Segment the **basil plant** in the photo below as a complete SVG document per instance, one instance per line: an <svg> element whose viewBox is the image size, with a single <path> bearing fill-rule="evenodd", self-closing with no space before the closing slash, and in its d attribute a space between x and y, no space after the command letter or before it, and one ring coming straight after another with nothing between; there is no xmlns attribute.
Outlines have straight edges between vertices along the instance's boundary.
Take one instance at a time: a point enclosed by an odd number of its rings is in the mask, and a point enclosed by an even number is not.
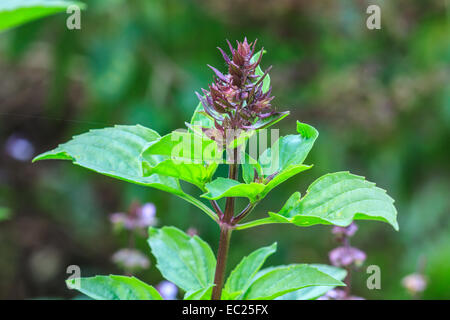
<svg viewBox="0 0 450 320"><path fill-rule="evenodd" d="M74 137L70 141L36 157L34 161L50 159L70 160L77 165L114 178L168 192L191 203L217 224L220 235L218 250L216 255L207 243L197 236L190 236L175 227L149 228L148 242L162 276L175 284L185 292L184 299L230 299L315 299L337 286L343 286L346 270L326 265L294 264L262 268L267 258L276 251L276 243L260 248L242 259L229 274L225 273L231 233L266 224L284 223L304 227L320 224L347 226L354 220L376 220L386 222L398 230L394 200L384 191L362 177L346 172L329 173L319 178L309 186L303 196L298 191L291 195L279 211L268 211L267 217L249 221L248 217L262 199L283 182L312 167L304 162L319 135L313 126L297 121L295 134L280 137L264 150L257 150L267 138L267 130L290 113L276 111L272 104L269 69L263 72L260 65L264 49L255 52L256 42L248 43L246 39L235 47L228 42L230 54L219 48L228 68L226 74L211 66L215 78L208 88L197 94L200 101L186 130L178 130L161 137L155 130L138 125L117 125L113 127L93 130ZM109 275L68 280L68 285L95 299L163 299L155 288L133 277ZM201 197L197 198L185 192L180 185L180 179L201 189ZM246 198L249 203L241 210L235 210L235 198ZM228 167L227 177L216 176L219 165ZM271 129L271 138L276 137L278 131Z"/></svg>

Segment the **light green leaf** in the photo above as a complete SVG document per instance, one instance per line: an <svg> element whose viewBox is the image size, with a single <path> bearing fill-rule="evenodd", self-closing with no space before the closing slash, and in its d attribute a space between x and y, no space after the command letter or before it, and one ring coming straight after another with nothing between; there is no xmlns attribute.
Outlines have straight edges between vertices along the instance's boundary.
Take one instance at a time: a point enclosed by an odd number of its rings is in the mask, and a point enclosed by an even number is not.
<svg viewBox="0 0 450 320"><path fill-rule="evenodd" d="M51 0L2 0L0 3L0 31L19 26L31 21L47 16L66 11L67 8L71 5L76 5L81 9L85 8L85 4L75 1Z"/></svg>
<svg viewBox="0 0 450 320"><path fill-rule="evenodd" d="M157 260L157 267L165 278L178 286L187 292L192 292L207 288L213 284L216 262L215 256L208 244L196 236L190 237L180 230L174 227L164 227L160 229L150 228L148 241L153 254Z"/></svg>
<svg viewBox="0 0 450 320"><path fill-rule="evenodd" d="M159 174L177 178L193 184L204 190L204 184L210 180L217 168L218 163L222 161L222 153L219 149L215 141L205 138L193 133L175 131L148 145L142 153L142 158L146 161L144 175ZM155 157L160 157L163 161L155 162Z"/></svg>
<svg viewBox="0 0 450 320"><path fill-rule="evenodd" d="M313 286L343 286L344 284L340 281L313 267L305 264L295 264L297 265L282 266L271 268L268 270L263 270L258 274L255 277L252 283L243 296L243 299L254 300L266 299L270 300L287 293L293 291L303 288Z"/></svg>
<svg viewBox="0 0 450 320"><path fill-rule="evenodd" d="M179 131L174 131L162 137L153 144L149 144L142 154L143 157L158 155L165 156L173 160L179 160L185 163L193 163L216 162L222 161L222 152L218 147L216 142L206 137L195 134L191 132Z"/></svg>
<svg viewBox="0 0 450 320"><path fill-rule="evenodd" d="M92 298L98 300L162 300L161 296L155 288L133 277L120 276L114 275L107 276L98 276L86 278L72 279L67 280L66 282L69 288L75 289ZM77 282L79 282L80 288L77 287Z"/></svg>
<svg viewBox="0 0 450 320"><path fill-rule="evenodd" d="M240 292L245 292L248 288L251 283L253 278L262 266L267 258L275 252L277 247L276 242L270 246L264 247L257 250L253 252L248 256L243 258L240 263L236 266L229 276L225 285L224 289L229 295L233 295Z"/></svg>
<svg viewBox="0 0 450 320"><path fill-rule="evenodd" d="M182 300L211 300L212 292L214 285L207 286L209 287L191 291L186 293L184 299Z"/></svg>
<svg viewBox="0 0 450 320"><path fill-rule="evenodd" d="M155 166L148 169L148 174L156 174L168 176L180 179L186 181L195 185L204 191L204 186L206 182L210 181L212 176L217 168L218 165L216 163L212 163L206 166L201 164L185 163L178 163L175 161L169 159L163 161L159 163ZM145 161L145 156L143 158Z"/></svg>
<svg viewBox="0 0 450 320"><path fill-rule="evenodd" d="M88 132L74 137L69 142L59 145L56 149L42 154L33 159L33 162L41 160L52 159L71 160L75 164L105 175L140 185L153 187L165 191L180 195L184 194L177 180L173 178L156 174L148 176L144 176L144 170L142 161L140 155L144 147L160 138L158 134L152 130L139 125L133 126L128 126L119 125L109 128L91 130Z"/></svg>
<svg viewBox="0 0 450 320"><path fill-rule="evenodd" d="M312 286L293 291L288 293L275 299L280 300L310 300L315 299L322 296L327 292L335 288L335 286ZM347 275L347 271L344 269L328 265L318 264L312 264L309 266L316 268L321 271L338 280L343 281Z"/></svg>
<svg viewBox="0 0 450 320"><path fill-rule="evenodd" d="M277 173L281 173L284 171L296 166L302 165L308 154L312 148L319 134L317 130L311 126L297 121L297 129L298 135L289 135L282 137L276 141L272 147L267 149L260 157L258 160L262 168L264 175L268 176Z"/></svg>

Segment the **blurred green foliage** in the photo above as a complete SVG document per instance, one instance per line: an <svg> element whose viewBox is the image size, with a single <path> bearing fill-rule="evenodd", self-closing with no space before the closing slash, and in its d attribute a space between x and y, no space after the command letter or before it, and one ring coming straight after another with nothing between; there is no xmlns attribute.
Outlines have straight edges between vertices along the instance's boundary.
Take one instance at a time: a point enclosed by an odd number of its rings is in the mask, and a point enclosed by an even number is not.
<svg viewBox="0 0 450 320"><path fill-rule="evenodd" d="M367 265L378 264L382 271L382 290L367 290L365 269L354 276L354 294L368 298L409 298L400 279L416 270L420 259L425 259L425 273L429 283L423 298L450 299L450 178L450 105L449 68L450 54L448 16L449 8L445 1L433 0L364 1L342 0L338 1L178 0L111 0L107 1L86 1L89 9L81 13L81 30L68 31L65 25L66 14L61 14L28 24L0 35L0 206L10 208L13 218L0 222L0 298L70 297L75 294L65 288L66 267L71 264L80 265L83 275L120 273L109 258L126 240L114 236L108 221L108 213L126 210L133 200L156 203L159 225L174 225L185 230L194 226L202 237L216 249L219 229L194 207L162 192L113 180L65 163L39 163L33 165L14 151L19 138L29 142L28 149L37 154L89 129L119 124L142 124L164 134L174 129L183 127L198 103L193 92L208 84L213 76L206 63L224 68L216 46L225 46L225 39L256 38L267 51L262 67L274 66L271 74L275 104L280 111L291 110L291 115L279 124L280 134L293 133L296 119L309 123L320 130L320 136L307 161L315 167L273 191L256 210L254 217L265 217L267 210L278 210L291 193L306 188L314 179L327 172L349 169L388 190L398 207L400 231L395 234L385 223L361 222L353 243L368 253ZM229 265L233 265L250 252L278 240L279 249L272 259L272 264L304 263L328 263L327 252L335 246L328 226L301 228L284 225L273 225L233 233ZM382 30L368 30L365 25L368 4L379 4L382 12ZM136 276L155 285L162 277L153 266ZM141 251L149 252L145 239L136 242Z"/></svg>

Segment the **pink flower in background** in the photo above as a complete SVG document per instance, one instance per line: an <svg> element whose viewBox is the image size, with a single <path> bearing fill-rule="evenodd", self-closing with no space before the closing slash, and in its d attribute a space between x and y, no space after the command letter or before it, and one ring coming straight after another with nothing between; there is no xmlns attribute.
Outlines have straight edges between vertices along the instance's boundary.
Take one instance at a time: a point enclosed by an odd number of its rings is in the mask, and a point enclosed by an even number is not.
<svg viewBox="0 0 450 320"><path fill-rule="evenodd" d="M422 292L426 289L427 285L427 281L425 277L421 274L417 273L414 273L407 276L402 279L402 285L413 295L415 295Z"/></svg>
<svg viewBox="0 0 450 320"><path fill-rule="evenodd" d="M332 250L329 254L329 258L331 262L334 266L340 267L344 267L352 265L361 266L364 262L366 258L366 254L362 251L356 248L352 247L348 247L344 246L345 247L338 247Z"/></svg>
<svg viewBox="0 0 450 320"><path fill-rule="evenodd" d="M121 249L115 253L112 257L112 261L119 266L126 270L134 270L147 269L150 265L150 260L143 254L137 250L133 249Z"/></svg>
<svg viewBox="0 0 450 320"><path fill-rule="evenodd" d="M123 227L129 230L140 229L144 229L150 226L154 226L157 222L156 215L156 206L152 203L146 203L141 206L134 202L131 206L129 213L124 213L120 212L118 213L114 213L110 215L110 220L112 224L119 227Z"/></svg>

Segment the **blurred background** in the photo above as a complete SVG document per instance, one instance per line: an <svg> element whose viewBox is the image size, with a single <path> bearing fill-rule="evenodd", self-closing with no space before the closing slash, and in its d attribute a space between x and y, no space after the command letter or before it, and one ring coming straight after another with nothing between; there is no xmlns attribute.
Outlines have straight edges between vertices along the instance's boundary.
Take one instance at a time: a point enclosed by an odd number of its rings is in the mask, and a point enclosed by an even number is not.
<svg viewBox="0 0 450 320"><path fill-rule="evenodd" d="M410 273L421 272L427 278L427 286L421 297L428 299L450 299L450 79L449 6L446 0L402 0L392 1L220 0L112 0L108 1L86 1L88 7L81 15L81 30L67 30L65 12L0 33L0 215L9 217L0 223L0 299L73 298L77 294L64 286L68 265L79 265L83 275L127 273L111 257L130 243L127 231L115 232L110 222L110 213L128 211L132 203L154 203L156 210L157 226L172 225L197 233L217 250L218 227L194 207L168 194L105 177L63 161L31 162L32 157L90 129L122 124L142 124L163 134L185 126L198 102L193 92L207 86L213 75L206 63L223 70L225 65L216 47L227 48L225 40L258 39L258 44L267 50L262 62L263 69L273 64L271 74L275 105L280 110L291 110L291 115L279 124L280 134L294 133L296 119L313 125L320 131L320 136L306 162L314 168L291 179L275 190L260 205L250 218L264 217L268 210L279 210L291 193L298 190L303 193L309 184L324 173L345 170L364 176L389 192L396 201L400 229L398 233L385 223L361 221L351 244L367 252L365 266L353 276L353 294L369 299L407 299L411 297L401 280ZM233 233L228 271L245 255L262 246L278 241L278 252L268 260L267 265L295 263L329 263L328 252L336 246L329 225L304 228L286 225L270 225ZM162 279L143 236L135 235L133 245L151 261L132 273L142 280L156 286ZM366 286L366 267L373 264L381 266L381 290L369 290ZM381 6L381 30L368 30L366 9L370 3Z"/></svg>

